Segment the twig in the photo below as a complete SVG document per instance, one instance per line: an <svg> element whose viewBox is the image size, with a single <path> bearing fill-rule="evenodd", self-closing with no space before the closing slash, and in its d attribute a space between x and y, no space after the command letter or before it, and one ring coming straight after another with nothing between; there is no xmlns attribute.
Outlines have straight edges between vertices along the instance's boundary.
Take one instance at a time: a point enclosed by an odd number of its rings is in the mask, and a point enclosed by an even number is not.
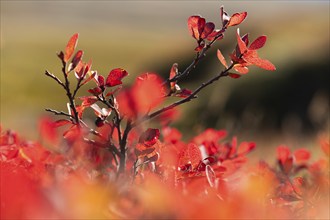
<svg viewBox="0 0 330 220"><path fill-rule="evenodd" d="M61 80L53 74L51 73L47 70L45 71L45 75L51 77L53 79L60 85L64 88L65 88L65 86Z"/></svg>
<svg viewBox="0 0 330 220"><path fill-rule="evenodd" d="M155 117L159 115L184 103L188 102L197 97L196 95L203 89L214 82L220 79L220 78L228 75L228 71L233 68L234 64L233 62L229 67L217 74L206 82L203 83L196 89L187 97L183 99L173 103L146 116L137 121L130 126L134 127L142 123Z"/></svg>

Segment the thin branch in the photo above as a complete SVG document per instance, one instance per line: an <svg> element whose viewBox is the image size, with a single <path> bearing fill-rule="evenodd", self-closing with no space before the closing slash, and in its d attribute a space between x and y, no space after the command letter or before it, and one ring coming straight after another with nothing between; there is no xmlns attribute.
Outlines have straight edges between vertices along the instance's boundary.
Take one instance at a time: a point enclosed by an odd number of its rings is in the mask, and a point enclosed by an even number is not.
<svg viewBox="0 0 330 220"><path fill-rule="evenodd" d="M45 111L51 112L55 114L56 115L62 115L68 117L72 120L73 118L71 115L65 112L61 111L54 110L52 109L46 108Z"/></svg>
<svg viewBox="0 0 330 220"><path fill-rule="evenodd" d="M51 77L53 79L60 85L65 89L65 86L61 80L53 74L51 73L47 70L45 71L45 75Z"/></svg>
<svg viewBox="0 0 330 220"><path fill-rule="evenodd" d="M228 71L233 68L234 64L233 62L229 67L217 74L206 82L203 83L196 89L187 97L183 99L173 103L158 110L142 118L131 125L133 127L134 127L140 124L157 116L167 111L185 103L188 102L197 97L196 95L203 89L214 82L220 79L220 78L228 75Z"/></svg>
<svg viewBox="0 0 330 220"><path fill-rule="evenodd" d="M206 53L217 40L222 36L226 29L226 27L223 27L219 33L221 33L220 34L207 44L205 46L202 50L202 51L197 53L195 58L189 66L181 73L177 75L171 79L168 78L167 80L163 82L163 85L168 83L171 82L178 82L180 81L192 71L190 70L193 70L199 62L200 60L206 56Z"/></svg>

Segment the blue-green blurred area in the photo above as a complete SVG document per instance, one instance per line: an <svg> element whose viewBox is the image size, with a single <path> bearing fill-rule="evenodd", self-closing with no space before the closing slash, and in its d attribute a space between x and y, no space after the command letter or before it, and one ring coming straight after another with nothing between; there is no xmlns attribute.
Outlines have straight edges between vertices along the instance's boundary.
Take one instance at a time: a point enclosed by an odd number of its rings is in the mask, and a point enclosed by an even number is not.
<svg viewBox="0 0 330 220"><path fill-rule="evenodd" d="M299 144L322 130L328 131L329 119L329 1L324 1L1 1L1 123L4 128L10 128L21 132L24 137L37 137L36 126L39 117L45 114L44 108L48 107L60 110L66 110L66 99L64 91L52 80L43 74L46 69L60 77L61 64L55 53L63 50L71 35L78 31L80 35L78 48L84 50L84 60L93 59L93 68L105 76L111 69L119 67L126 69L130 75L124 82L131 83L137 75L146 71L154 71L166 77L173 63L178 62L181 72L192 62L196 43L187 30L187 19L190 15L199 14L220 27L219 9L222 4L228 13L248 11L248 18L240 27L241 35L249 31L251 40L263 34L269 36L266 45L259 53L261 57L271 60L277 66L277 72L268 72L251 66L250 72L239 79L223 79L204 90L197 99L180 107L181 115L176 125L189 137L207 127L227 129L230 134L235 134L252 139L264 139L266 144L270 137L280 137L280 141L300 140ZM223 68L216 57L216 48L221 49L226 56L232 51L236 43L234 35L236 27L228 30L224 39L215 44L214 48L181 86L192 89Z"/></svg>

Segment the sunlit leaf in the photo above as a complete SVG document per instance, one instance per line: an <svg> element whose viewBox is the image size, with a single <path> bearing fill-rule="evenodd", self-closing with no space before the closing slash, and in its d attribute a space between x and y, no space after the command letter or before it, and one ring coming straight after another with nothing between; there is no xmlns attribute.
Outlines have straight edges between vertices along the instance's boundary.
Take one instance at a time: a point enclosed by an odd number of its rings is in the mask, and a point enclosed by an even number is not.
<svg viewBox="0 0 330 220"><path fill-rule="evenodd" d="M190 33L195 39L199 40L203 31L205 24L205 19L201 17L196 15L197 16L190 16L188 19L188 28L190 32Z"/></svg>
<svg viewBox="0 0 330 220"><path fill-rule="evenodd" d="M265 45L267 38L267 37L263 35L263 36L258 37L257 39L253 41L249 47L249 50L256 50L261 48Z"/></svg>
<svg viewBox="0 0 330 220"><path fill-rule="evenodd" d="M117 68L112 70L111 70L107 77L105 85L110 87L122 84L122 81L121 81L124 77L128 75L127 71L123 69L119 68Z"/></svg>
<svg viewBox="0 0 330 220"><path fill-rule="evenodd" d="M238 25L244 21L247 16L247 12L244 12L240 13L236 13L232 15L229 21L228 26L234 26Z"/></svg>
<svg viewBox="0 0 330 220"><path fill-rule="evenodd" d="M241 38L239 34L239 30L238 28L236 34L238 46L240 54L244 54L247 50L247 47L245 43Z"/></svg>
<svg viewBox="0 0 330 220"><path fill-rule="evenodd" d="M77 33L73 35L68 42L68 43L65 49L64 57L64 61L66 62L70 61L69 60L72 56L76 47L79 35L78 33Z"/></svg>
<svg viewBox="0 0 330 220"><path fill-rule="evenodd" d="M217 52L217 56L219 60L222 64L224 66L227 68L228 68L227 62L226 61L220 50L218 48Z"/></svg>
<svg viewBox="0 0 330 220"><path fill-rule="evenodd" d="M246 66L239 65L235 65L234 68L236 71L242 74L246 74L250 71L249 70Z"/></svg>

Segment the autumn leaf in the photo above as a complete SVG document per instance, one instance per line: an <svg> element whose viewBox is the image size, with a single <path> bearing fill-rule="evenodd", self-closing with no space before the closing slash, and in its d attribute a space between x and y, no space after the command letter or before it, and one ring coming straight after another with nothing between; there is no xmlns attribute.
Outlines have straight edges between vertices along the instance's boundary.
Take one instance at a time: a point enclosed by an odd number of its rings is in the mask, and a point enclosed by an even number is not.
<svg viewBox="0 0 330 220"><path fill-rule="evenodd" d="M247 12L243 12L241 13L236 13L232 15L228 23L228 27L230 26L234 26L238 25L244 21L247 16Z"/></svg>
<svg viewBox="0 0 330 220"><path fill-rule="evenodd" d="M74 69L81 61L82 60L83 52L84 51L81 50L77 51L72 60L70 64L69 63L68 71L70 71Z"/></svg>
<svg viewBox="0 0 330 220"><path fill-rule="evenodd" d="M79 35L78 33L77 33L73 35L68 42L68 43L65 49L64 58L64 62L68 62L69 60L72 56L76 47Z"/></svg>
<svg viewBox="0 0 330 220"><path fill-rule="evenodd" d="M239 29L238 27L236 34L238 46L240 54L244 54L247 50L247 46L246 44L242 39L239 34Z"/></svg>
<svg viewBox="0 0 330 220"><path fill-rule="evenodd" d="M127 71L123 69L119 68L118 68L111 70L107 77L105 86L111 87L122 84L122 81L121 81L124 77L128 75Z"/></svg>
<svg viewBox="0 0 330 220"><path fill-rule="evenodd" d="M142 133L139 139L139 143L143 143L145 145L150 147L154 145L159 138L160 137L160 133L159 129L155 129L149 128L144 132Z"/></svg>
<svg viewBox="0 0 330 220"><path fill-rule="evenodd" d="M222 64L224 66L227 68L228 68L227 62L226 61L220 50L218 48L217 52L217 56L219 60Z"/></svg>
<svg viewBox="0 0 330 220"><path fill-rule="evenodd" d="M254 142L242 142L239 146L237 150L237 153L238 155L242 155L246 154L250 152L254 149L255 149L256 145Z"/></svg>
<svg viewBox="0 0 330 220"><path fill-rule="evenodd" d="M311 153L306 149L300 148L302 149L298 149L293 152L294 158L295 158L295 162L299 163L301 162L305 162L311 157Z"/></svg>
<svg viewBox="0 0 330 220"><path fill-rule="evenodd" d="M188 19L188 28L191 34L195 39L199 40L203 31L205 24L205 19L199 16L190 16Z"/></svg>
<svg viewBox="0 0 330 220"><path fill-rule="evenodd" d="M264 34L263 36L258 37L257 39L253 41L249 47L249 50L256 50L261 48L265 45L267 38Z"/></svg>

